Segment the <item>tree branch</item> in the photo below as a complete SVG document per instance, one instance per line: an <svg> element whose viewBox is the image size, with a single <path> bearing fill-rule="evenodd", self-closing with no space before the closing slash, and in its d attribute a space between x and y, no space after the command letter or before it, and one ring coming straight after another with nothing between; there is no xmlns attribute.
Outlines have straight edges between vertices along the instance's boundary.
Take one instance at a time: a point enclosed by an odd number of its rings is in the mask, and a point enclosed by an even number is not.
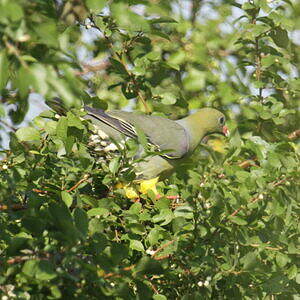
<svg viewBox="0 0 300 300"><path fill-rule="evenodd" d="M298 129L294 131L288 135L288 137L291 141L292 140L296 139L300 137L300 129Z"/></svg>

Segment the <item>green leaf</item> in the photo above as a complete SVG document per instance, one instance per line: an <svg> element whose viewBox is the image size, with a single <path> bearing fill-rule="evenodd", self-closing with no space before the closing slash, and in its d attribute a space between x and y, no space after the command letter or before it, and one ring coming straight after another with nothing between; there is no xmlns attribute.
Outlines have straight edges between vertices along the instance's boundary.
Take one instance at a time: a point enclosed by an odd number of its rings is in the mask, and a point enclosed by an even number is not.
<svg viewBox="0 0 300 300"><path fill-rule="evenodd" d="M60 231L62 235L61 238L70 243L75 243L79 237L78 232L74 225L72 216L68 208L65 204L66 203L60 202L62 203L53 203L49 205L49 211L55 225Z"/></svg>
<svg viewBox="0 0 300 300"><path fill-rule="evenodd" d="M62 191L61 193L61 197L64 202L68 208L69 207L72 205L73 201L73 199L71 195L66 191Z"/></svg>
<svg viewBox="0 0 300 300"><path fill-rule="evenodd" d="M4 2L4 7L1 9L4 9L5 13L11 20L11 21L16 22L20 20L24 17L24 13L22 8L18 3L10 1L6 2Z"/></svg>
<svg viewBox="0 0 300 300"><path fill-rule="evenodd" d="M86 2L85 2L87 6L90 10L91 12L95 14L99 14L104 7L107 3L107 1L105 0L86 0Z"/></svg>
<svg viewBox="0 0 300 300"><path fill-rule="evenodd" d="M234 223L240 225L246 225L248 224L247 221L237 216L233 216L228 218Z"/></svg>
<svg viewBox="0 0 300 300"><path fill-rule="evenodd" d="M162 226L166 225L170 223L174 217L174 216L173 212L169 209L162 209L159 214L154 216L152 219L154 223L163 222L159 225Z"/></svg>
<svg viewBox="0 0 300 300"><path fill-rule="evenodd" d="M138 142L145 148L147 147L148 141L148 140L144 132L143 132L137 125L135 129L138 137Z"/></svg>
<svg viewBox="0 0 300 300"><path fill-rule="evenodd" d="M111 172L111 173L115 175L119 168L119 164L120 158L117 157L112 159L111 160L109 163L109 169Z"/></svg>
<svg viewBox="0 0 300 300"><path fill-rule="evenodd" d="M89 223L88 216L85 210L82 209L77 207L74 211L73 213L74 217L74 221L77 228L81 233L85 239L88 233L88 225Z"/></svg>
<svg viewBox="0 0 300 300"><path fill-rule="evenodd" d="M108 214L109 212L109 210L105 208L94 208L90 209L87 213L88 217L97 216L101 216L105 215L104 216Z"/></svg>
<svg viewBox="0 0 300 300"><path fill-rule="evenodd" d="M280 252L277 252L276 257L276 262L278 265L278 266L282 268L286 266L285 265L289 262L290 262L290 260L288 256Z"/></svg>
<svg viewBox="0 0 300 300"><path fill-rule="evenodd" d="M194 92L199 91L204 87L205 83L205 77L206 77L204 72L195 69L191 69L188 73L188 75L183 79L183 83L186 90L189 91Z"/></svg>
<svg viewBox="0 0 300 300"><path fill-rule="evenodd" d="M73 127L75 127L81 130L84 129L84 126L79 118L74 115L73 113L69 112L67 114L67 118L68 126Z"/></svg>
<svg viewBox="0 0 300 300"><path fill-rule="evenodd" d="M256 251L252 252L249 252L244 256L241 258L242 265L243 263L243 268L246 270L250 270L256 267L258 263L258 255Z"/></svg>
<svg viewBox="0 0 300 300"><path fill-rule="evenodd" d="M166 105L170 105L175 104L177 100L176 96L169 92L166 92L161 94L162 99L162 103Z"/></svg>
<svg viewBox="0 0 300 300"><path fill-rule="evenodd" d="M57 124L56 129L56 133L57 137L61 139L63 141L67 138L68 122L67 118L63 116L62 118L61 116Z"/></svg>
<svg viewBox="0 0 300 300"><path fill-rule="evenodd" d="M288 277L290 280L296 277L297 273L297 267L294 263L290 268L289 267L287 271Z"/></svg>
<svg viewBox="0 0 300 300"><path fill-rule="evenodd" d="M170 17L165 16L163 17L156 18L149 20L151 24L166 23L178 23L177 21Z"/></svg>
<svg viewBox="0 0 300 300"><path fill-rule="evenodd" d="M53 266L50 262L42 260L38 263L35 275L38 280L44 281L48 281L53 279L57 277L57 275L53 268Z"/></svg>
<svg viewBox="0 0 300 300"><path fill-rule="evenodd" d="M118 60L111 58L110 57L110 61L113 68L115 72L121 75L125 75L128 76L128 73L124 65Z"/></svg>
<svg viewBox="0 0 300 300"><path fill-rule="evenodd" d="M148 240L151 246L152 245L156 245L154 244L158 243L159 239L162 238L161 230L157 228L153 228L153 230L152 228L148 235Z"/></svg>
<svg viewBox="0 0 300 300"><path fill-rule="evenodd" d="M58 34L56 24L53 20L49 19L41 23L37 26L35 26L34 30L35 30L38 36L39 37L38 42L43 43L51 47L58 47Z"/></svg>
<svg viewBox="0 0 300 300"><path fill-rule="evenodd" d="M141 241L137 240L130 240L130 245L129 247L134 250L136 250L142 252L144 251L144 247Z"/></svg>
<svg viewBox="0 0 300 300"><path fill-rule="evenodd" d="M9 62L7 57L6 52L7 51L4 50L0 51L0 92L6 86L9 76L9 71L8 66L9 68Z"/></svg>
<svg viewBox="0 0 300 300"><path fill-rule="evenodd" d="M142 235L145 233L145 228L142 224L136 223L132 223L127 226L127 227L131 232L135 234Z"/></svg>
<svg viewBox="0 0 300 300"><path fill-rule="evenodd" d="M153 300L167 300L167 297L163 295L159 294L155 294L153 297Z"/></svg>
<svg viewBox="0 0 300 300"><path fill-rule="evenodd" d="M111 8L112 15L113 15L117 23L121 28L126 30L130 32L140 32L138 31L149 32L150 30L150 26L148 21L143 17L133 12L127 4L120 2L118 3L112 3Z"/></svg>
<svg viewBox="0 0 300 300"><path fill-rule="evenodd" d="M16 133L17 138L21 141L39 141L41 137L40 138L40 134L38 130L32 127L24 127L17 130Z"/></svg>
<svg viewBox="0 0 300 300"><path fill-rule="evenodd" d="M161 265L158 261L153 259L149 257L142 257L139 261L135 268L136 275L140 276L147 275L156 275L161 274L163 273L163 269Z"/></svg>
<svg viewBox="0 0 300 300"><path fill-rule="evenodd" d="M39 261L37 260L29 260L24 263L22 270L23 273L30 277L35 277L38 267Z"/></svg>
<svg viewBox="0 0 300 300"><path fill-rule="evenodd" d="M289 45L289 39L288 34L286 30L281 28L282 27L278 27L270 33L270 35L276 45L282 48L287 48Z"/></svg>
<svg viewBox="0 0 300 300"><path fill-rule="evenodd" d="M38 63L36 63L30 66L30 70L32 74L32 79L33 77L32 84L33 86L36 91L37 92L42 95L46 95L49 89L47 81L47 71L46 67L42 64Z"/></svg>

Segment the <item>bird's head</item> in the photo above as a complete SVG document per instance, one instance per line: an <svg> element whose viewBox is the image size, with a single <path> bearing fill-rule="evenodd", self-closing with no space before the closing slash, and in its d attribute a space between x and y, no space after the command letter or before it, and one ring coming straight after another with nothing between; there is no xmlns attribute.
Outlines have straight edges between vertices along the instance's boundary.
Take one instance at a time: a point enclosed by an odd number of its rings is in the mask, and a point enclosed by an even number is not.
<svg viewBox="0 0 300 300"><path fill-rule="evenodd" d="M194 121L198 123L199 127L203 129L207 136L209 134L218 133L227 136L229 135L229 131L225 124L226 123L226 119L224 114L216 109L212 108L204 108L197 111L194 115L193 113Z"/></svg>

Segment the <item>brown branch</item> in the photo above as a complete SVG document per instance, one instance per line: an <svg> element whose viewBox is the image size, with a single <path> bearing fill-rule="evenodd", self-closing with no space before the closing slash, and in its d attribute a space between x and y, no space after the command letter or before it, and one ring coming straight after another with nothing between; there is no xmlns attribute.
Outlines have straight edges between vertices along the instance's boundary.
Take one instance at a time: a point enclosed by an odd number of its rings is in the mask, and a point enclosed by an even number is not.
<svg viewBox="0 0 300 300"><path fill-rule="evenodd" d="M148 279L152 289L153 289L154 293L159 294L159 292L155 285L152 283L152 278L148 278L145 274L144 277L146 279Z"/></svg>
<svg viewBox="0 0 300 300"><path fill-rule="evenodd" d="M157 254L158 253L170 245L177 241L177 239L173 239L175 240L172 240L166 243L157 249L151 256L153 259Z"/></svg>
<svg viewBox="0 0 300 300"><path fill-rule="evenodd" d="M196 21L197 17L201 4L201 0L194 0L192 1L191 14L191 23L194 25Z"/></svg>
<svg viewBox="0 0 300 300"><path fill-rule="evenodd" d="M273 188L278 186L287 181L288 178L283 178L283 179L272 181L274 182L270 182ZM228 221L230 217L232 217L236 216L239 212L245 208L245 206L242 206L237 209L231 214L229 215L225 221ZM258 201L264 199L260 195L253 198L248 202L250 203L254 203Z"/></svg>
<svg viewBox="0 0 300 300"><path fill-rule="evenodd" d="M300 137L300 129L296 130L289 134L288 137L290 140L293 140Z"/></svg>
<svg viewBox="0 0 300 300"><path fill-rule="evenodd" d="M171 255L167 254L169 255L165 255L157 257L153 257L153 259L158 261L161 260L168 258L170 258Z"/></svg>
<svg viewBox="0 0 300 300"><path fill-rule="evenodd" d="M105 279L112 277L122 277L121 274L118 274L111 272L106 274L103 276ZM123 271L128 271L132 270L135 266L135 264L127 267L125 267L121 270Z"/></svg>
<svg viewBox="0 0 300 300"><path fill-rule="evenodd" d="M27 69L29 68L27 64L22 57L22 56L18 48L17 48L11 43L6 39L8 38L5 38L3 39L6 47L9 51L11 53L15 55L23 67Z"/></svg>
<svg viewBox="0 0 300 300"><path fill-rule="evenodd" d="M261 36L257 36L255 39L255 70L256 80L259 81L260 81L261 77L261 55L259 47L259 37ZM254 15L253 16L251 24L256 24L256 18L259 12L259 11ZM260 86L259 91L259 96L262 100L262 90L263 90Z"/></svg>
<svg viewBox="0 0 300 300"><path fill-rule="evenodd" d="M95 72L104 70L111 65L109 61L103 61L105 62L101 62L94 65L88 64L83 64L82 71L75 71L75 75L80 76L85 75L91 72Z"/></svg>
<svg viewBox="0 0 300 300"><path fill-rule="evenodd" d="M7 260L6 263L11 265L12 264L20 263L25 261L33 259L40 260L49 260L49 259L51 256L51 254L47 253L43 253L45 254L41 254L41 256L34 255L20 256L16 256L13 258Z"/></svg>
<svg viewBox="0 0 300 300"><path fill-rule="evenodd" d="M237 209L230 215L229 216L228 218L236 216L241 210L245 208L246 207L242 206ZM249 202L249 203L253 203L257 201L259 198L259 196L252 198Z"/></svg>
<svg viewBox="0 0 300 300"><path fill-rule="evenodd" d="M254 158L253 160L246 160L238 164L238 166L244 169L245 169L252 166L257 166L255 163L255 161L258 159Z"/></svg>
<svg viewBox="0 0 300 300"><path fill-rule="evenodd" d="M12 126L5 121L1 120L0 121L3 125L7 127L11 130L15 132L17 129Z"/></svg>
<svg viewBox="0 0 300 300"><path fill-rule="evenodd" d="M23 204L14 204L10 206L3 204L1 205L0 206L0 211L10 210L15 211L17 211L27 209L27 206Z"/></svg>
<svg viewBox="0 0 300 300"><path fill-rule="evenodd" d="M117 53L113 48L113 44L110 38L102 31L100 27L97 26L94 20L92 14L89 18L92 27L98 29L104 37L108 44L111 54L112 57L117 60L122 64L126 71L128 75L132 80L137 89L138 98L142 103L144 106L146 113L152 112L151 111L141 91L137 82L136 83L135 75L130 72L127 67L127 65L123 58L123 53L124 51L121 51L121 53Z"/></svg>
<svg viewBox="0 0 300 300"><path fill-rule="evenodd" d="M67 192L70 192L74 190L81 184L86 181L88 181L86 180L90 177L89 176L87 173L85 176L84 174L84 177L80 180L73 186L69 189L68 188Z"/></svg>
<svg viewBox="0 0 300 300"><path fill-rule="evenodd" d="M35 189L36 188L32 189L32 191L40 194L46 194L49 192L45 190Z"/></svg>
<svg viewBox="0 0 300 300"><path fill-rule="evenodd" d="M138 86L138 96L142 103L143 103L146 113L150 113L151 111L144 97L139 88ZM134 81L135 83L135 80Z"/></svg>
<svg viewBox="0 0 300 300"><path fill-rule="evenodd" d="M277 251L282 249L282 247L274 247L266 246L264 247L263 245L255 244L250 244L251 247L260 247L261 246L265 248L265 249Z"/></svg>
<svg viewBox="0 0 300 300"><path fill-rule="evenodd" d="M285 182L288 178L284 178L278 181L279 180L277 180L270 183L271 184L273 188L278 186ZM230 220L230 217L232 217L236 216L239 212L245 208L245 206L242 206L240 207L233 212L233 213L229 215L225 221ZM260 196L257 196L253 198L248 202L250 203L254 203L258 201L258 200L262 200L264 198L259 195Z"/></svg>
<svg viewBox="0 0 300 300"><path fill-rule="evenodd" d="M288 179L286 178L284 178L278 181L274 181L270 184L274 185L272 186L275 187L282 184L283 183Z"/></svg>

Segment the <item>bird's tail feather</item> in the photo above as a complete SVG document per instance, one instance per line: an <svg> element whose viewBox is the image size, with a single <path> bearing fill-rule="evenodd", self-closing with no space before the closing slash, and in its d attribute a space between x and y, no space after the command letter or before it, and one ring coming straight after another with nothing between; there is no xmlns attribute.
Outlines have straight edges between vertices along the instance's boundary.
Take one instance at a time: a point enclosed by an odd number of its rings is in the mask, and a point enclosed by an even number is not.
<svg viewBox="0 0 300 300"><path fill-rule="evenodd" d="M52 99L46 101L46 104L57 113L60 115L66 115L68 111L67 107L61 99L57 97L53 97Z"/></svg>

